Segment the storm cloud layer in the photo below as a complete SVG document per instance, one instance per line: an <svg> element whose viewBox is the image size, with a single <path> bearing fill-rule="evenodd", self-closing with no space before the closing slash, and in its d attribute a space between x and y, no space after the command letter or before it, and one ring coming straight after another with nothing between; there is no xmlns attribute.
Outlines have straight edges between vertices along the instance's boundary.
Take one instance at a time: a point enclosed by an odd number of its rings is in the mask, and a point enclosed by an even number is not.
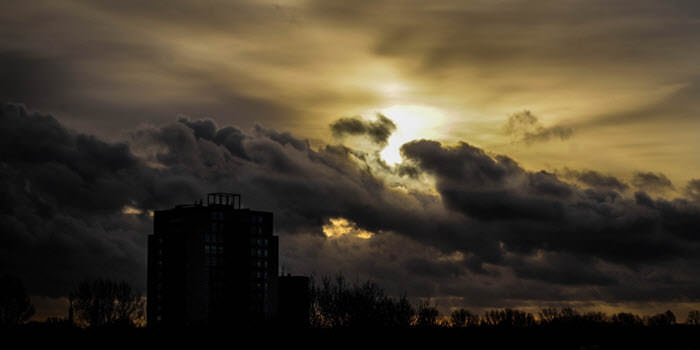
<svg viewBox="0 0 700 350"><path fill-rule="evenodd" d="M687 185L688 198L662 199L642 191L628 193L622 181L590 171L570 171L584 186L574 184L551 172L527 170L507 156L493 154L465 142L450 145L431 140L415 140L403 145L404 164L392 168L340 143L311 147L306 140L259 125L247 131L231 126L219 126L211 120L180 118L175 122L132 130L124 143L111 143L67 128L51 116L32 112L17 104L4 104L0 116L0 166L2 209L0 216L0 272L21 275L32 295L62 296L82 278L105 277L125 279L143 290L145 277L145 237L153 230L149 212L201 198L208 191L231 191L243 194L243 206L275 212L276 233L281 237L281 265L301 275L341 272L375 279L391 291L406 292L411 296L452 298L456 305L501 306L533 301L634 302L661 301L695 302L700 294L700 282L696 279L700 248L700 216L696 179ZM322 233L340 217L347 222L334 237ZM411 177L401 177L401 166L415 169ZM410 183L423 180L435 185L429 189Z"/></svg>

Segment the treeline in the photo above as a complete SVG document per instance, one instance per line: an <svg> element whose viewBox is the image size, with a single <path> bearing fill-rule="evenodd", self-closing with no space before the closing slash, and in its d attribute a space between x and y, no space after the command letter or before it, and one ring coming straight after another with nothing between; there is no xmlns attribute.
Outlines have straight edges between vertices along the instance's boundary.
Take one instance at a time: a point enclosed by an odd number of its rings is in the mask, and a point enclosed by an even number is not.
<svg viewBox="0 0 700 350"><path fill-rule="evenodd" d="M649 327L670 327L683 322L669 311L650 316L642 316L623 312L610 315L600 312L580 312L572 308L544 308L535 314L517 309L496 309L478 313L465 309L456 309L446 316L440 313L437 306L425 301L413 306L406 295L398 297L389 296L373 281L349 283L342 275L333 277L325 277L316 282L313 278L309 287L309 315L308 328L326 329L377 328L418 328L429 329L452 328L514 328L523 329L532 327L543 328L577 328L614 327L634 328ZM146 326L145 317L145 298L125 282L98 279L82 281L69 295L69 309L67 318L50 318L41 324L53 327L108 328L133 328ZM0 328L15 327L27 323L36 311L19 278L4 275L0 280ZM691 310L684 321L687 326L700 326L700 310ZM275 326L300 326L275 324Z"/></svg>
<svg viewBox="0 0 700 350"><path fill-rule="evenodd" d="M132 328L145 326L145 298L134 290L127 282L121 282L103 279L86 280L78 284L69 295L69 303L68 314L66 318L49 318L42 324L56 328L65 327L100 328ZM0 327L5 328L16 327L27 323L34 314L35 309L20 279L15 276L5 275L0 278Z"/></svg>
<svg viewBox="0 0 700 350"><path fill-rule="evenodd" d="M641 316L623 312L610 315L600 312L579 312L572 308L544 308L535 314L511 308L490 310L482 313L475 313L465 309L454 310L448 315L441 315L436 305L432 305L428 302L422 302L415 306L411 304L406 296L396 297L387 296L376 283L369 281L362 283L349 283L343 276L323 277L319 283L312 280L310 291L310 328L407 328L411 327L422 328L456 328L501 327L521 328L532 327L549 327L586 328L598 326L639 327L667 327L675 325L680 322L672 312L668 311L651 316ZM688 313L685 324L700 326L700 311L694 310Z"/></svg>

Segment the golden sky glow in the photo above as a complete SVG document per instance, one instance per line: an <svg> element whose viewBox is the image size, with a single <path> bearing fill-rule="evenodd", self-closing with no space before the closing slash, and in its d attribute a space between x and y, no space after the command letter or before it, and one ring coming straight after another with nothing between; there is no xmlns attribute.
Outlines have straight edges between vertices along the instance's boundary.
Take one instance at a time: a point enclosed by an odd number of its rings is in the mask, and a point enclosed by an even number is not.
<svg viewBox="0 0 700 350"><path fill-rule="evenodd" d="M356 224L351 222L344 218L330 218L328 224L322 226L322 230L326 237L331 238L338 238L342 237L346 235L351 235L358 238L363 239L368 239L372 238L374 234L368 231L358 228Z"/></svg>
<svg viewBox="0 0 700 350"><path fill-rule="evenodd" d="M389 137L387 145L380 154L383 159L388 163L394 165L401 162L403 160L400 154L400 147L407 142L423 138L438 138L442 137L447 129L447 118L444 113L437 109L425 106L405 105L395 105L379 111L384 115L391 119L397 126L397 130Z"/></svg>
<svg viewBox="0 0 700 350"><path fill-rule="evenodd" d="M424 137L452 142L463 140L493 152L509 154L529 168L555 170L562 167L601 169L625 178L634 172L661 168L675 183L684 183L700 171L697 109L695 100L698 41L691 31L697 23L686 17L667 22L682 10L657 4L635 9L595 2L572 2L567 5L527 4L519 1L424 4L384 1L353 4L320 1L222 2L203 7L179 1L171 11L155 4L145 6L107 2L73 1L13 6L0 17L9 26L31 19L33 25L6 37L5 49L66 63L56 65L44 91L48 93L23 102L56 113L69 124L111 137L114 126L171 119L178 114L212 118L222 124L236 124L245 127L257 122L323 142L329 141L328 124L336 118L360 115L370 119L377 112L394 117L399 129L381 155L390 163L399 161L398 146L403 141ZM564 125L574 130L569 140L548 140L527 145L512 142L501 130L509 115L529 109L545 127Z"/></svg>

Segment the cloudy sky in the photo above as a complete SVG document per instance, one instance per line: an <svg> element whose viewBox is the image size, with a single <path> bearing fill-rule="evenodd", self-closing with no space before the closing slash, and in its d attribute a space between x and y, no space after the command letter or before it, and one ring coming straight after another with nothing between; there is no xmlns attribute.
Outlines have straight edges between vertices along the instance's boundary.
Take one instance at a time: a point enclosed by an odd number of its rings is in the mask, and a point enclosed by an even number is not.
<svg viewBox="0 0 700 350"><path fill-rule="evenodd" d="M700 137L700 8L695 1L408 1L30 1L8 0L0 4L0 202L0 272L21 275L43 316L62 311L62 298L80 279L104 276L125 279L143 290L145 283L145 238L153 226L148 212L201 198L208 191L242 192L245 206L274 212L283 268L292 273L321 275L340 271L352 278L372 278L392 293L432 299L443 310L463 305L476 311L491 307L565 305L647 313L674 309L682 320L688 308L700 308Z"/></svg>

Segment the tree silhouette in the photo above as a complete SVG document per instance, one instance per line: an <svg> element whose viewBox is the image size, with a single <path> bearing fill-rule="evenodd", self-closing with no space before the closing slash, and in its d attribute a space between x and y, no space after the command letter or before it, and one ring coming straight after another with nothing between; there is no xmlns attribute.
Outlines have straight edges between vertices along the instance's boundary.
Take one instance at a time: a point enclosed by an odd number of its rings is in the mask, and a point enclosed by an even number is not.
<svg viewBox="0 0 700 350"><path fill-rule="evenodd" d="M16 326L26 321L34 315L35 311L34 307L31 302L21 281L17 276L5 275L0 278L0 326L7 327Z"/></svg>
<svg viewBox="0 0 700 350"><path fill-rule="evenodd" d="M460 327L458 328L467 327L471 327L479 325L479 318L477 314L474 314L467 310L462 308L462 309L455 310L451 313L450 318L450 324L454 327Z"/></svg>
<svg viewBox="0 0 700 350"><path fill-rule="evenodd" d="M686 323L690 325L700 325L700 311L698 310L692 310L688 312L687 320Z"/></svg>
<svg viewBox="0 0 700 350"><path fill-rule="evenodd" d="M339 275L334 278L324 277L318 286L312 279L311 293L311 325L318 327L329 327L333 328L342 327L356 328L361 327L408 327L415 312L405 296L396 299L386 296L381 288L375 283L368 281L362 284L350 284L346 282L343 276Z"/></svg>
<svg viewBox="0 0 700 350"><path fill-rule="evenodd" d="M540 323L544 325L551 324L555 323L558 319L559 317L559 313L557 309L555 308L543 308L539 313L539 315Z"/></svg>
<svg viewBox="0 0 700 350"><path fill-rule="evenodd" d="M583 315L582 316L583 321L590 325L595 324L603 324L607 322L608 318L606 314L602 312L588 312Z"/></svg>
<svg viewBox="0 0 700 350"><path fill-rule="evenodd" d="M639 326L643 325L643 320L638 316L630 313L626 313L622 312L612 316L612 323L617 325L624 326Z"/></svg>
<svg viewBox="0 0 700 350"><path fill-rule="evenodd" d="M439 312L436 306L429 304L429 301L424 301L419 304L416 317L415 326L424 328L428 328L437 327L441 325L439 321Z"/></svg>
<svg viewBox="0 0 700 350"><path fill-rule="evenodd" d="M674 314L669 310L665 311L667 312L662 313L649 317L647 321L647 325L652 326L670 326L676 324L676 319Z"/></svg>
<svg viewBox="0 0 700 350"><path fill-rule="evenodd" d="M483 320L485 324L490 326L511 327L521 327L532 326L536 324L534 317L532 314L514 309L507 309L509 308L501 310L493 310L487 311L484 315Z"/></svg>
<svg viewBox="0 0 700 350"><path fill-rule="evenodd" d="M143 316L144 302L141 295L132 290L131 286L126 282L118 282L107 280L99 279L91 281L84 281L79 284L75 291L71 294L72 306L75 310L78 320L84 325L92 327L117 326L133 326L142 320Z"/></svg>

